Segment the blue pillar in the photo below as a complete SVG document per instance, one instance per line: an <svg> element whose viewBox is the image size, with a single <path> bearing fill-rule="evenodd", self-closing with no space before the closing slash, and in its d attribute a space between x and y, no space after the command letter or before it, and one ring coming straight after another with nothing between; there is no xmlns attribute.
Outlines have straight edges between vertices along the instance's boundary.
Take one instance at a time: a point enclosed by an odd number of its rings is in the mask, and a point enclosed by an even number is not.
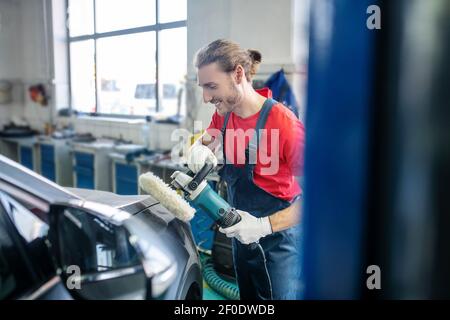
<svg viewBox="0 0 450 320"><path fill-rule="evenodd" d="M367 208L368 176L370 117L372 110L371 101L374 95L375 39L377 31L367 29L366 22L368 17L367 8L379 1L351 0L313 0L311 4L309 70L306 124L304 219L304 248L303 263L305 292L303 296L307 299L354 299L361 295L360 289L365 283L364 247L365 219Z"/></svg>

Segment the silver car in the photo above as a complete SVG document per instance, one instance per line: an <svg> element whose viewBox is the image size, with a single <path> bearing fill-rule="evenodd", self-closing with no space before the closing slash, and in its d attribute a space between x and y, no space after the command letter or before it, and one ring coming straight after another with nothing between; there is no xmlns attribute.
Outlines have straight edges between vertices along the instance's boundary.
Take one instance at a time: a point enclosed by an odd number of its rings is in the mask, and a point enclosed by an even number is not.
<svg viewBox="0 0 450 320"><path fill-rule="evenodd" d="M202 281L200 260L189 225L177 219L150 196L120 196L109 192L61 187L6 157L0 156L0 299L197 299L202 299Z"/></svg>

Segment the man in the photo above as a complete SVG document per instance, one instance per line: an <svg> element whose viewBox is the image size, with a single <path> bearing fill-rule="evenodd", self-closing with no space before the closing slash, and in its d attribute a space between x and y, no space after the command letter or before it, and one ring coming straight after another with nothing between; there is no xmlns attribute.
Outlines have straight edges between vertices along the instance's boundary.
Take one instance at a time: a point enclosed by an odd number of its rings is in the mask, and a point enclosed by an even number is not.
<svg viewBox="0 0 450 320"><path fill-rule="evenodd" d="M210 147L219 141L222 146L224 165L219 172L222 178L227 184L228 202L237 209L242 219L236 225L219 230L233 239L233 255L241 299L300 299L300 276L299 255L301 196L301 190L295 178L302 171L304 136L304 127L291 111L284 106L254 90L251 84L251 80L261 60L261 54L254 50L244 50L236 43L226 40L216 40L197 52L195 63L198 73L198 84L203 90L203 98L205 102L215 104L216 110L206 134L191 147L188 154L188 167L197 173L207 161L217 165L217 159Z"/></svg>

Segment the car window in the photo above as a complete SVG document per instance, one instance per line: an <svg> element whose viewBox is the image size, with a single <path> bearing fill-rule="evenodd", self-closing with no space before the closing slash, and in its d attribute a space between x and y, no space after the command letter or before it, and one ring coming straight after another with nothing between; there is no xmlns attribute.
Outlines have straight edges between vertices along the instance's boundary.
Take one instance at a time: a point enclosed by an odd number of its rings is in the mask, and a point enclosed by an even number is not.
<svg viewBox="0 0 450 320"><path fill-rule="evenodd" d="M30 243L36 239L45 237L48 233L48 225L40 219L33 213L21 204L9 197L4 196L0 199L2 199L3 205L7 212L11 221L15 226L20 235L24 238L26 242Z"/></svg>
<svg viewBox="0 0 450 320"><path fill-rule="evenodd" d="M0 299L5 299L14 298L23 294L29 289L34 286L35 281L27 268L27 263L23 257L17 243L15 243L9 230L9 233L4 218L7 213L0 202Z"/></svg>
<svg viewBox="0 0 450 320"><path fill-rule="evenodd" d="M10 229L9 231L17 249L17 254L21 256L34 280L29 283L29 289L33 290L35 288L51 279L56 273L54 262L47 244L48 240L48 233L49 229L48 225L27 208L4 192L0 192L0 203L3 209L3 219L6 227Z"/></svg>
<svg viewBox="0 0 450 320"><path fill-rule="evenodd" d="M15 200L23 206L41 221L48 225L48 212L40 209L33 204L27 202L22 199L18 199L14 197L13 197Z"/></svg>
<svg viewBox="0 0 450 320"><path fill-rule="evenodd" d="M123 227L114 225L91 214L78 209L70 208L66 208L58 221L59 249L62 259L63 268L73 265L78 266L82 273L95 273L134 266L140 265L140 260L135 250L130 244L127 231Z"/></svg>

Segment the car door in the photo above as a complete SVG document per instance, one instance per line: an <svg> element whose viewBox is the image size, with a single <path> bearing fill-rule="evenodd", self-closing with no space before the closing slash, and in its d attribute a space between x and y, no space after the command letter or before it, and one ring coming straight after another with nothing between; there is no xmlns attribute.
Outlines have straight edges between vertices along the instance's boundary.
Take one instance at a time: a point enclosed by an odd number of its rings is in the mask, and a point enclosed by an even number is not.
<svg viewBox="0 0 450 320"><path fill-rule="evenodd" d="M47 238L48 228L47 224L38 218L31 212L4 192L0 191L0 299L70 299L70 295L64 289L59 278L56 275L46 242Z"/></svg>

